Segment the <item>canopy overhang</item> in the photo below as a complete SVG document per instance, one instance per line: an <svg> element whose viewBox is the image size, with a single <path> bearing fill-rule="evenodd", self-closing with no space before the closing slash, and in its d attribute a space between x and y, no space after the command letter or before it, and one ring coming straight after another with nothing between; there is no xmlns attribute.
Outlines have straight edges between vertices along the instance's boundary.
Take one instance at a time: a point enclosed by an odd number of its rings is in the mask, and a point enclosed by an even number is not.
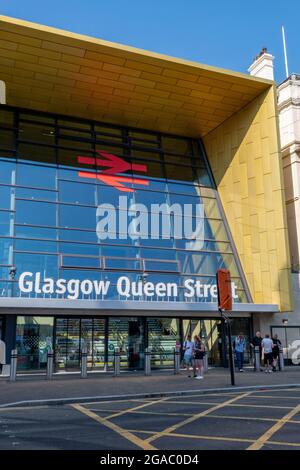
<svg viewBox="0 0 300 470"><path fill-rule="evenodd" d="M142 50L9 17L0 16L0 79L6 83L7 95L7 104L37 110L75 116L118 124L194 137L202 137L214 129L273 85L273 82L218 68Z"/></svg>

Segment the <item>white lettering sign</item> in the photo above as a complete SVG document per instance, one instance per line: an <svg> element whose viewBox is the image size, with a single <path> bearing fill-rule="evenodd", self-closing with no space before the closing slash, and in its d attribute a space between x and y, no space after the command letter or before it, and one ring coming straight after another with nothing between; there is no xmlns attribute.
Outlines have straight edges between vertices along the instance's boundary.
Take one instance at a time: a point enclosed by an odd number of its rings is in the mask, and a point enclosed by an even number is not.
<svg viewBox="0 0 300 470"><path fill-rule="evenodd" d="M112 285L110 280L103 281L84 279L85 280L73 279L59 279L55 280L47 277L43 278L40 272L34 273L28 271L20 274L18 282L20 292L26 294L32 293L49 295L51 297L60 296L74 300L80 298L84 299L85 297L105 299L111 289L116 289L117 294L128 299L145 298L150 300L157 299L157 300L170 298L176 300L180 294L180 288L177 283L171 282L167 282L133 281L126 276L120 276L117 280L116 285ZM210 299L213 303L217 298L217 288L216 284L203 284L201 280L189 279L185 279L183 287L183 296L186 300L193 299ZM236 283L232 283L232 290L233 300L238 299Z"/></svg>

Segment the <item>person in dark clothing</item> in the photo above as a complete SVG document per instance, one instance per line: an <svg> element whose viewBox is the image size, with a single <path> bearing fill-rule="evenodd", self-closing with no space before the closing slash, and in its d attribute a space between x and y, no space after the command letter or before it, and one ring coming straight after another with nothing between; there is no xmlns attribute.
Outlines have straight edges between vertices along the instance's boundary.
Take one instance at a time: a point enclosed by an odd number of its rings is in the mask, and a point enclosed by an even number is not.
<svg viewBox="0 0 300 470"><path fill-rule="evenodd" d="M263 369L261 365L262 351L262 339L261 332L259 331L257 331L250 345L253 349L254 357L255 355L255 347L259 346L259 354L260 362L259 367L260 365L260 371L264 370ZM254 369L255 371L255 366Z"/></svg>
<svg viewBox="0 0 300 470"><path fill-rule="evenodd" d="M276 368L278 363L279 355L279 348L280 348L282 343L281 342L279 339L277 334L276 333L272 339L274 345L272 353L273 355L273 371L274 373L277 369Z"/></svg>

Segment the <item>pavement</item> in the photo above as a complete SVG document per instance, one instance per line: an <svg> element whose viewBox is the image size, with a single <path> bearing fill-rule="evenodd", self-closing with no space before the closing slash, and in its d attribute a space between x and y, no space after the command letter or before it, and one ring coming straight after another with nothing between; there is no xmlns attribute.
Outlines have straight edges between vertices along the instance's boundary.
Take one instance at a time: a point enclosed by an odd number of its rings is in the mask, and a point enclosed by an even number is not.
<svg viewBox="0 0 300 470"><path fill-rule="evenodd" d="M225 392L268 388L288 388L300 387L300 367L286 367L282 372L267 374L263 372L255 372L251 368L242 373L236 372L236 387L231 388L230 375L227 369L216 368L210 369L203 380L197 380L193 378L188 378L185 370L178 375L174 375L173 371L153 371L151 376L144 376L142 372L138 373L128 373L124 372L118 377L101 373L90 373L86 379L82 379L79 375L69 374L64 374L55 375L52 380L46 380L45 376L27 375L19 376L16 382L9 382L7 378L0 378L0 407L16 406L51 405L70 403L82 403L103 400L117 400L121 398L139 398L173 396L178 396L190 393L203 394L213 391Z"/></svg>
<svg viewBox="0 0 300 470"><path fill-rule="evenodd" d="M211 391L205 394L198 392L186 392L186 396L170 396L151 398L128 398L81 403L47 406L8 407L0 409L0 450L87 450L106 451L106 458L110 455L107 451L125 451L140 450L144 451L144 457L158 450L257 450L300 450L300 389L295 387L283 389L274 386L272 390L228 391L218 393ZM124 379L136 384L136 380L121 378L111 379L116 385L121 384ZM183 380L188 381L182 377L173 377L169 384L177 385ZM148 377L139 381L145 383L152 389L152 378ZM135 454L133 468L141 461L141 454ZM276 381L275 374L264 380ZM197 454L199 461L203 463L203 454ZM250 381L243 376L240 380L244 383ZM107 379L98 378L98 384ZM41 382L31 382L37 387ZM89 379L83 382L88 386ZM57 382L66 384L66 380ZM226 379L224 373L220 378ZM288 376L291 372L282 373ZM19 386L20 382L11 387ZM190 380L190 386L195 383Z"/></svg>

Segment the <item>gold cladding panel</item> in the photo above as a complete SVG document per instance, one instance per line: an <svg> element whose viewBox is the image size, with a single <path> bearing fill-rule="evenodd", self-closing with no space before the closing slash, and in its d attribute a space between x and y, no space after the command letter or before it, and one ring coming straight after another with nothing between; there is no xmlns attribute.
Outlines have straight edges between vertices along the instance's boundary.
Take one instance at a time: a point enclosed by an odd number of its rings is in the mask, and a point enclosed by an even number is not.
<svg viewBox="0 0 300 470"><path fill-rule="evenodd" d="M292 311L290 264L283 179L275 102L275 88L271 88L203 138L204 143L231 231L254 302L259 303L277 303L281 311Z"/></svg>

